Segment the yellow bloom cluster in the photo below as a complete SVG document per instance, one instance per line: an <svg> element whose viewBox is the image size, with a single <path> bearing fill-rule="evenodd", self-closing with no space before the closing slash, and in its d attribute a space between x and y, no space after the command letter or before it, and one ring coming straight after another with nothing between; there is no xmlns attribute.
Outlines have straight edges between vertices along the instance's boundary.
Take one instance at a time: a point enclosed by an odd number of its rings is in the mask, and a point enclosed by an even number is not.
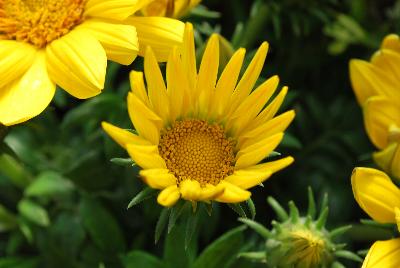
<svg viewBox="0 0 400 268"><path fill-rule="evenodd" d="M128 65L134 60L137 55L143 54L146 46L152 46L159 61L165 61L172 47L181 44L183 35L184 24L176 20L160 17L132 16L153 0L85 0L0 0L0 124L11 125L23 122L41 113L49 104L55 94L56 84L75 97L82 99L90 98L100 93L104 87L107 59L123 64Z"/></svg>
<svg viewBox="0 0 400 268"><path fill-rule="evenodd" d="M258 185L271 176L275 172L292 163L293 157L258 164L278 146L283 137L283 132L294 118L294 110L275 116L287 93L287 87L283 88L270 103L269 101L276 91L279 81L278 76L273 76L253 90L264 64L269 44L263 42L240 80L239 76L246 51L242 48L235 52L218 79L219 55L219 43L217 34L212 35L208 42L198 72L196 62L194 40L192 24L188 23L185 29L183 47L174 49L169 58L166 68L166 85L152 49L147 49L144 61L144 74L148 85L146 89L142 73L133 71L131 75L132 90L128 96L128 109L130 117L138 135L104 122L104 130L128 152L131 158L142 168L140 174L144 182L153 188L161 190L157 201L164 206L172 206L181 198L193 202L214 200L227 203L237 203L248 199L251 194L247 189Z"/></svg>
<svg viewBox="0 0 400 268"><path fill-rule="evenodd" d="M394 177L400 178L400 41L399 36L390 33L383 41L380 49L374 54L369 62L357 59L350 61L350 72L351 82L358 101L363 109L365 126L368 134L371 140L380 151L373 154L375 161L381 168Z"/></svg>

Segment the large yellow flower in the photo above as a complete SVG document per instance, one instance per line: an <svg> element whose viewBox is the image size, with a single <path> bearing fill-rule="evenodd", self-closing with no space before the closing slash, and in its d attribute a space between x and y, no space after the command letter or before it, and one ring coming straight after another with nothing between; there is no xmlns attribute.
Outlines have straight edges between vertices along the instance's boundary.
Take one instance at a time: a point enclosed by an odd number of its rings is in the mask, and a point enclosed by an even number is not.
<svg viewBox="0 0 400 268"><path fill-rule="evenodd" d="M217 34L209 39L199 70L197 73L192 24L186 24L183 48L181 54L176 47L170 56L166 68L166 87L163 77L152 50L148 48L145 56L144 69L147 85L146 91L142 73L133 71L131 75L132 91L128 95L128 106L129 114L138 135L106 123L102 126L112 138L128 151L131 158L142 168L140 174L144 182L153 188L159 189L158 202L164 206L172 206L181 198L192 201L202 201L215 200L221 202L234 203L246 200L252 195L247 189L260 184L275 172L289 165L293 161L292 156L266 163L258 164L276 148L282 139L283 133L294 117L294 111L289 111L274 118L287 92L286 86L265 108L263 108L275 91L279 81L278 76L273 76L252 91L264 64L268 46L267 42L262 44L246 71L237 83L245 53L245 49L239 49L233 56L217 82L219 45Z"/></svg>
<svg viewBox="0 0 400 268"><path fill-rule="evenodd" d="M99 94L103 88L107 63L107 59L123 64L130 64L135 58L137 54L142 52L147 45L153 46L160 60L166 60L170 48L182 42L184 24L176 20L159 17L133 17L126 19L147 4L151 0L0 0L0 124L9 125L16 124L27 120L39 114L47 107L55 93L56 84L77 98L85 99Z"/></svg>
<svg viewBox="0 0 400 268"><path fill-rule="evenodd" d="M153 1L141 9L142 13L147 16L163 16L176 18L180 18L185 15L193 8L199 4L202 0L153 0Z"/></svg>
<svg viewBox="0 0 400 268"><path fill-rule="evenodd" d="M390 179L384 172L370 168L357 168L353 171L352 178L352 186L354 195L357 202L366 213L376 221L382 223L396 223L399 229L400 227L400 190ZM362 268L396 268L400 267L400 238L384 241L378 241L373 244L363 264Z"/></svg>
<svg viewBox="0 0 400 268"><path fill-rule="evenodd" d="M386 37L382 42L381 49L374 54L370 62L359 60L352 60L350 63L350 72L351 82L359 103L363 106L364 120L367 132L371 140L380 151L373 154L374 159L379 166L387 172L397 178L400 178L400 41L399 36L392 34Z"/></svg>

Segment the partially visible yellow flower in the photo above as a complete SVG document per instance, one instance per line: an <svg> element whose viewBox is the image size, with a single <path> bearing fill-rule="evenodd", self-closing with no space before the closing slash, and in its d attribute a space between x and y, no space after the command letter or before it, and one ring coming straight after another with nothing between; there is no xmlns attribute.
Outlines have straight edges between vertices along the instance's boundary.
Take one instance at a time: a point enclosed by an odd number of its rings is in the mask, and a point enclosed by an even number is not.
<svg viewBox="0 0 400 268"><path fill-rule="evenodd" d="M146 16L162 16L176 18L180 18L187 14L190 10L199 4L202 0L153 0L153 1L140 10Z"/></svg>
<svg viewBox="0 0 400 268"><path fill-rule="evenodd" d="M142 73L133 71L131 75L132 92L128 93L128 112L138 135L104 122L102 127L114 140L127 150L131 158L142 168L140 174L144 182L153 188L161 190L157 200L163 206L172 206L181 198L194 202L214 200L227 203L236 203L249 199L251 194L247 189L258 185L268 178L274 173L292 163L293 157L288 157L274 161L258 164L276 148L283 138L283 132L294 118L294 111L289 111L276 117L275 116L287 93L287 86L269 102L279 83L277 75L272 77L253 90L264 64L268 48L267 42L262 44L238 83L238 80L245 54L245 49L239 49L232 57L218 80L219 52L219 44L217 35L213 35L209 40L203 56L199 71L197 69L192 24L186 24L183 48L180 53L177 47L170 56L166 68L166 85L151 48L147 48L144 64L144 74L148 85L146 89Z"/></svg>
<svg viewBox="0 0 400 268"><path fill-rule="evenodd" d="M370 62L359 60L351 60L350 65L350 76L352 85L358 101L363 108L364 116L364 120L367 132L371 140L380 151L373 154L375 162L384 170L395 177L400 179L400 41L399 36L392 34L386 37L382 42L381 49L374 54Z"/></svg>
<svg viewBox="0 0 400 268"><path fill-rule="evenodd" d="M400 190L384 172L370 168L356 168L353 172L351 180L354 195L356 200L362 209L372 218L376 221L382 223L396 223L399 228L400 224ZM400 238L384 241L378 241L373 244L363 264L362 268L396 268L400 267Z"/></svg>
<svg viewBox="0 0 400 268"><path fill-rule="evenodd" d="M181 44L184 28L184 24L176 20L159 17L134 17L128 18L147 4L149 0L0 0L0 124L11 125L23 122L41 113L48 105L54 96L56 84L77 98L84 99L92 97L100 93L104 86L107 59L126 65L130 64L144 49L148 45L152 45L160 60L166 60L168 53L173 46Z"/></svg>

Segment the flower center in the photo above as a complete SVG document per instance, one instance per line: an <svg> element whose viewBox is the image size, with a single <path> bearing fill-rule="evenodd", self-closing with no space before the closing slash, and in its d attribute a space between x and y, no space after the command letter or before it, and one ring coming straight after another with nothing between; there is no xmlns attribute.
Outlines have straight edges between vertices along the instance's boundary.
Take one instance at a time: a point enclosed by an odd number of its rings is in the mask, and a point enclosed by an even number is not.
<svg viewBox="0 0 400 268"><path fill-rule="evenodd" d="M4 39L21 41L29 43L37 47L42 48L52 41L66 34L75 26L82 22L85 0L0 0L0 39Z"/></svg>
<svg viewBox="0 0 400 268"><path fill-rule="evenodd" d="M202 187L208 183L216 185L227 176L233 173L234 163L234 150L233 141L226 138L222 127L216 124L211 125L204 121L200 120L183 120L175 123L172 128L168 129L162 134L159 146L159 151L166 163L168 169L176 176L178 185L181 181L190 179L198 181Z"/></svg>

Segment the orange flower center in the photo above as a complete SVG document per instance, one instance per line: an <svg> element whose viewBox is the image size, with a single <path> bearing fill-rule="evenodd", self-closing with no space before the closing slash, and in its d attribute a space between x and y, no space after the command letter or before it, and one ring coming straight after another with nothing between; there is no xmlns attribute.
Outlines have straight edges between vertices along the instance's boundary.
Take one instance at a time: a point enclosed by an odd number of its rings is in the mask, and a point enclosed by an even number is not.
<svg viewBox="0 0 400 268"><path fill-rule="evenodd" d="M211 125L204 121L200 120L185 120L176 122L172 128L168 129L162 134L159 146L159 151L166 163L168 169L176 176L178 185L181 181L189 179L198 181L202 187L208 183L216 185L227 176L233 173L235 159L233 141L226 138L222 127L216 124Z"/></svg>
<svg viewBox="0 0 400 268"><path fill-rule="evenodd" d="M42 48L52 41L66 34L75 26L82 22L85 0L0 0L0 39L4 39L21 41L29 43L37 47Z"/></svg>

